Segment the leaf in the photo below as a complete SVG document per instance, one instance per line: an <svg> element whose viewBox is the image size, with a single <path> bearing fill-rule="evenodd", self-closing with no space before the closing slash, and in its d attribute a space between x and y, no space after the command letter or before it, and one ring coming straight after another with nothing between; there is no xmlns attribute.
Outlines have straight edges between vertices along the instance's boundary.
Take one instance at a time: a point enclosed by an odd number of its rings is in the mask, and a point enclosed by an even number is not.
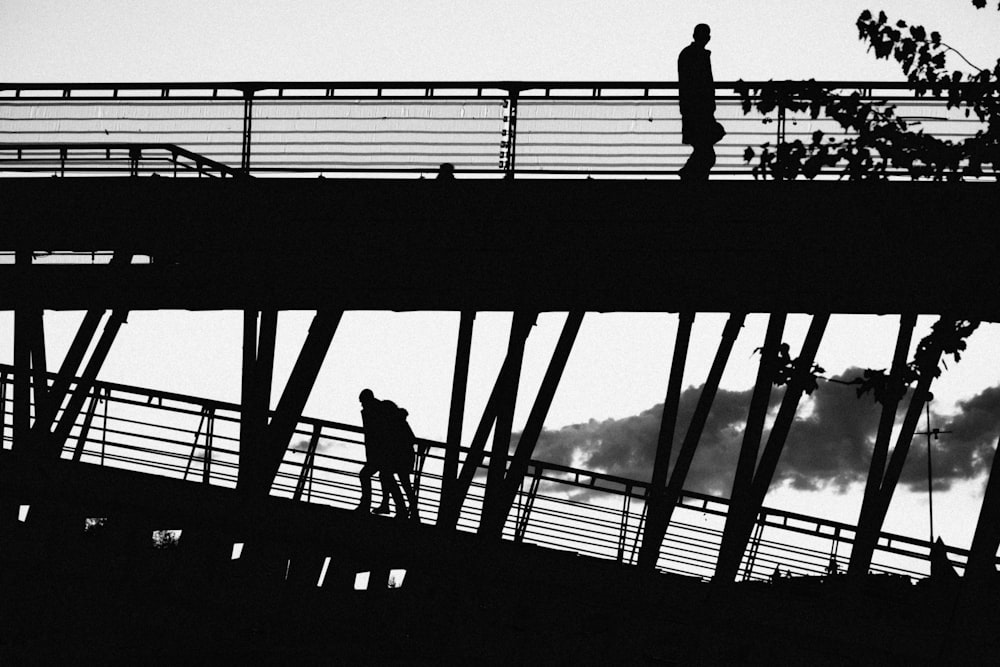
<svg viewBox="0 0 1000 667"><path fill-rule="evenodd" d="M743 156L744 162L749 163L755 156L755 152L751 147L747 147L744 152Z"/></svg>

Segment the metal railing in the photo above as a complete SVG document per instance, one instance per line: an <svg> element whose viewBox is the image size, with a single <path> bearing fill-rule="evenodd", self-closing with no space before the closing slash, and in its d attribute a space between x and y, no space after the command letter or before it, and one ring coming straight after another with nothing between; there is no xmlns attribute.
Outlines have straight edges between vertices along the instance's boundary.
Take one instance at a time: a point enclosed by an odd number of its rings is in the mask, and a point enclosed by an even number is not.
<svg viewBox="0 0 1000 667"><path fill-rule="evenodd" d="M180 147L224 173L231 171L254 176L303 175L403 176L432 175L442 163L452 163L459 174L481 177L550 176L674 177L691 152L683 143L676 82L255 82L251 83L142 83L48 84L0 83L0 172L82 174L163 172L155 164L117 165L93 152L71 161L89 146L99 152L102 142ZM717 117L729 134L719 143L713 177L752 178L754 165L745 159L745 150L800 139L806 144L817 130L829 137L849 137L835 120L786 107L783 101L822 88L843 96L857 94L860 101L896 105L896 114L914 128L957 143L986 129L986 123L954 106L940 93L964 85L834 81L830 82L732 82L716 84ZM21 147L32 144L56 146L66 157L32 162ZM777 106L766 114L743 104L778 88ZM840 178L843 172L831 168L819 177ZM889 175L907 179L905 170L894 169Z"/></svg>
<svg viewBox="0 0 1000 667"><path fill-rule="evenodd" d="M63 448L62 457L86 464L120 468L218 486L235 487L239 463L239 405L111 383L97 382L84 389L88 395ZM503 538L635 564L649 483L533 460L505 525ZM361 494L357 473L365 462L361 427L306 417L300 419L272 487L271 494L341 508L354 508ZM794 575L829 575L832 561L845 565L856 528L847 524L766 507L757 518L758 527L744 557L743 579L766 579L776 568ZM662 571L708 578L714 570L729 500L696 492L683 492L661 547L658 568ZM930 544L923 540L883 532L871 570L919 578L929 574ZM418 444L427 454L416 463L421 520L434 521L439 506L445 444L420 438ZM475 531L479 524L489 458L488 453L471 487L457 524L460 531ZM0 364L0 441L5 449L12 448L13 367ZM967 550L948 547L949 558L960 570L967 560Z"/></svg>

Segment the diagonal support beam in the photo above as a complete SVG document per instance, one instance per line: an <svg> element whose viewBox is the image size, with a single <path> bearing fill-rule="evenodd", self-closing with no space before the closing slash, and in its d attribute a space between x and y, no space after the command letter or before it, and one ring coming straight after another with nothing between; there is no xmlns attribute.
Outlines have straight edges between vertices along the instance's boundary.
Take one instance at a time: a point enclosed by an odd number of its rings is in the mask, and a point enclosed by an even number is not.
<svg viewBox="0 0 1000 667"><path fill-rule="evenodd" d="M703 388L665 490L662 496L652 495L647 512L647 518L638 560L639 567L649 569L655 568L660 548L685 482L726 366L736 339L746 317L745 313L733 313L726 323L716 355ZM659 497L659 503L652 500Z"/></svg>
<svg viewBox="0 0 1000 667"><path fill-rule="evenodd" d="M862 502L861 514L866 516L874 511L879 499L879 492L882 486L892 433L901 396L891 391L884 399ZM895 381L902 377L916 321L916 314L905 314L900 316L900 323L889 376ZM874 536L857 534L848 571L852 576L867 573L877 536L877 530ZM863 523L859 516L859 526Z"/></svg>
<svg viewBox="0 0 1000 667"><path fill-rule="evenodd" d="M450 496L443 498L439 512L438 525L454 528L457 524L461 509L475 475L485 456L485 443L503 407L503 402L508 399L508 388L512 381L518 381L511 376L519 378L523 358L524 344L534 322L534 312L531 317L513 318L507 353L471 443L466 457ZM514 327L515 322L520 322L521 326Z"/></svg>
<svg viewBox="0 0 1000 667"><path fill-rule="evenodd" d="M780 345L787 315L783 313L775 313L770 316L761 350L761 358L749 409L747 422L731 493L731 507L745 501L750 491L758 457L771 391L771 387L774 375L773 360Z"/></svg>
<svg viewBox="0 0 1000 667"><path fill-rule="evenodd" d="M859 517L855 540L852 550L848 571L851 576L862 576L868 574L878 537L906 459L917 426L926 402L930 399L930 387L933 380L933 374L925 371L921 376L913 393L883 479L879 489L870 502L863 504ZM937 347L937 353L928 363L928 367L936 367L940 360L941 350Z"/></svg>
<svg viewBox="0 0 1000 667"><path fill-rule="evenodd" d="M277 321L277 310L261 311L244 311L242 384L241 393L240 451L241 463L248 463L239 467L237 486L241 488L251 483L247 475L252 475L254 457L261 446L261 439L267 426L271 395Z"/></svg>
<svg viewBox="0 0 1000 667"><path fill-rule="evenodd" d="M517 311L513 314L511 334L508 350L508 356L516 356L519 360L517 373L508 373L506 379L494 426L493 439L488 470L486 487L484 491L483 520L485 520L488 509L496 504L496 496L500 493L507 469L513 426L513 421L525 346L528 334L535 322L537 314Z"/></svg>
<svg viewBox="0 0 1000 667"><path fill-rule="evenodd" d="M291 438L333 339L344 311L321 310L316 313L291 374L269 424L262 434L258 450L245 463L241 454L241 465L250 464L249 476L243 490L252 496L267 497Z"/></svg>
<svg viewBox="0 0 1000 667"><path fill-rule="evenodd" d="M450 409L445 456L443 467L441 497L438 518L439 525L443 516L453 514L450 507L446 509L446 505L455 496L467 389L475 311L462 311L460 318Z"/></svg>
<svg viewBox="0 0 1000 667"><path fill-rule="evenodd" d="M976 530L972 542L965 572L965 577L970 580L985 580L996 577L997 570L995 562L997 552L1000 547L1000 439L995 450L990 474L984 495Z"/></svg>
<svg viewBox="0 0 1000 667"><path fill-rule="evenodd" d="M30 441L44 448L44 442L49 439L56 418L87 352L91 345L105 313L103 309L92 309L86 313L63 360L57 376L47 391L40 392L41 384L36 381L36 417L30 431ZM102 350L102 357L98 362L94 372L100 368L121 323L128 311L117 311L122 321L114 326L114 332L109 334L107 329L91 360ZM131 262L132 254L128 252L116 252L111 259L109 266L127 265ZM81 407L90 388L78 384L77 391L82 390L84 395L80 400ZM44 342L38 348L38 359L44 358Z"/></svg>
<svg viewBox="0 0 1000 667"><path fill-rule="evenodd" d="M741 561L758 515L772 480L805 387L804 380L813 364L830 316L825 313L814 315L797 362L799 374L789 381L763 453L756 466L747 492L740 500L731 502L727 517L714 580L731 582L735 578Z"/></svg>
<svg viewBox="0 0 1000 667"><path fill-rule="evenodd" d="M128 310L117 310L112 311L98 340L76 388L69 397L66 407L51 433L46 430L41 432L40 449L43 457L58 458L87 398L99 372L121 327L127 320ZM49 400L50 410L54 410L53 401Z"/></svg>
<svg viewBox="0 0 1000 667"><path fill-rule="evenodd" d="M568 315L532 408L505 476L500 481L499 487L487 487L479 533L499 538L515 498L522 484L545 420L584 317L584 311L571 311Z"/></svg>
<svg viewBox="0 0 1000 667"><path fill-rule="evenodd" d="M684 372L692 327L696 315L692 312L681 312L679 316L678 326L668 380L668 387L664 402L650 487L650 495L647 508L647 520L638 559L640 567L648 569L655 566L659 548L659 543L654 544L653 532L660 526L658 522L654 527L648 519L648 514L656 514L658 521L662 511L662 491L666 484Z"/></svg>

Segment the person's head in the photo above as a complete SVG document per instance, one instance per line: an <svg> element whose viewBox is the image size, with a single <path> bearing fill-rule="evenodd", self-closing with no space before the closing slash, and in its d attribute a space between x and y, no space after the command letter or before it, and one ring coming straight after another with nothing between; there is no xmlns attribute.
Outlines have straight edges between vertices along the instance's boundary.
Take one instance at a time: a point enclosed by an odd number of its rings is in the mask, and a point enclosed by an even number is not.
<svg viewBox="0 0 1000 667"><path fill-rule="evenodd" d="M437 175L437 179L454 179L454 165L448 162L440 164Z"/></svg>
<svg viewBox="0 0 1000 667"><path fill-rule="evenodd" d="M365 388L359 395L359 400L363 407L368 405L375 401L375 398L372 390Z"/></svg>
<svg viewBox="0 0 1000 667"><path fill-rule="evenodd" d="M711 37L709 25L702 23L695 26L693 34L694 42L704 47L709 42Z"/></svg>

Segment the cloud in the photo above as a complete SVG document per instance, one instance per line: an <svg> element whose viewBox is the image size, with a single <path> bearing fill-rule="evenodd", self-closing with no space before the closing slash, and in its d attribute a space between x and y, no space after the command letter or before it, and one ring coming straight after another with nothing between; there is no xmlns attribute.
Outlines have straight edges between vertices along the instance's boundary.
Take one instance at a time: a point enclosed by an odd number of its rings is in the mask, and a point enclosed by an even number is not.
<svg viewBox="0 0 1000 667"><path fill-rule="evenodd" d="M811 396L804 397L776 470L773 484L787 483L803 491L831 487L843 493L852 483L866 480L881 408L869 395L858 398L853 387L823 381ZM571 425L557 430L543 430L532 458L643 481L650 480L663 407L660 403L634 416ZM935 474L935 488L946 489L957 481L975 478L989 469L1000 431L1000 386L992 387L957 405L958 412L950 418L932 414L932 422L951 432L935 442L932 457ZM742 440L751 391L739 392L719 390L684 486L687 490L729 495ZM900 483L916 488L926 486L926 449L920 436L915 436ZM676 457L702 388L688 387L681 394L672 458ZM772 415L783 392L777 388L772 391L770 407ZM851 367L836 377L850 379L860 375L861 369ZM905 399L896 418L899 423L907 403Z"/></svg>

